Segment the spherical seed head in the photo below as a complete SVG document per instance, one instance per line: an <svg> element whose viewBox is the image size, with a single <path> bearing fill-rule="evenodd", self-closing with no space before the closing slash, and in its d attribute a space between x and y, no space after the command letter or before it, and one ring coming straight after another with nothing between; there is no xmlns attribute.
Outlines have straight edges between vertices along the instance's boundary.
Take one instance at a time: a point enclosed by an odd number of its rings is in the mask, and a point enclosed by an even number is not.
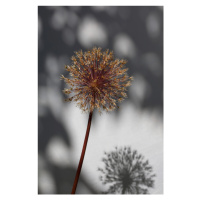
<svg viewBox="0 0 200 200"><path fill-rule="evenodd" d="M97 49L96 47L91 50L83 53L82 50L78 52L75 52L75 56L72 56L72 65L66 66L66 70L68 71L71 78L67 78L62 75L61 77L65 82L69 86L63 90L64 93L72 96L65 100L68 101L75 101L80 108L84 111L92 112L96 107L100 113L102 110L111 111L118 107L116 103L123 101L127 97L126 90L127 92L127 87L131 85L131 81L134 78L127 76L127 68L125 68L126 61L122 59L114 59L113 52L108 50L104 52L101 51L101 47Z"/></svg>

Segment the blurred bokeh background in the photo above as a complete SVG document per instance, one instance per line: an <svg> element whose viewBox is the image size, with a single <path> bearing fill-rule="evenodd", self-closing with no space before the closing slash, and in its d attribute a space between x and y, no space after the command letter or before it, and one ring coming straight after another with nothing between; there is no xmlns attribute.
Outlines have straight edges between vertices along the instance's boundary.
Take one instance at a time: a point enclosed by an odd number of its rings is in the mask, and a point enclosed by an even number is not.
<svg viewBox="0 0 200 200"><path fill-rule="evenodd" d="M120 109L112 112L108 114L104 113L100 116L97 112L94 115L86 152L76 194L100 194L108 189L108 185L102 185L99 179L98 167L103 167L102 157L105 151L112 151L115 146L121 147L128 146L142 154L149 161L156 175L154 188L149 190L151 194L163 194L163 7L149 6L70 6L63 7L53 6L39 6L38 9L38 194L70 194L79 160L85 135L88 117L88 115L81 112L74 103L64 102L64 96L62 92L65 86L60 79L61 74L68 75L63 68L71 63L70 59L74 52L82 49L84 51L96 46L105 49L113 50L115 57L127 59L128 74L134 76L134 80L128 91L128 98L120 104Z"/></svg>

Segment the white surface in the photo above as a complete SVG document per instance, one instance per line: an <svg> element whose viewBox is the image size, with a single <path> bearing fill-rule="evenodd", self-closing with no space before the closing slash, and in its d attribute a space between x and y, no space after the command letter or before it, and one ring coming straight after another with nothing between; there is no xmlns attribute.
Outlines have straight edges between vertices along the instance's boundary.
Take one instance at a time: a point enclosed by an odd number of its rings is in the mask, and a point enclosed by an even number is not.
<svg viewBox="0 0 200 200"><path fill-rule="evenodd" d="M153 167L154 173L156 174L155 183L155 188L150 190L151 193L156 194L163 194L163 130L162 121L157 112L142 111L133 107L131 104L125 103L120 107L119 117L112 112L109 114L104 113L100 116L97 112L92 123L86 152L82 169L82 175L99 190L100 189L104 190L108 187L102 185L102 184L99 180L100 173L97 171L98 167L103 167L104 165L101 160L104 155L104 151L108 152L114 150L115 146L121 147L125 146L129 146L133 149L135 149L147 159ZM65 119L71 134L72 140L74 143L74 150L71 152L74 157L73 164L77 167L85 135L88 114L81 114L81 110L72 104L65 109Z"/></svg>

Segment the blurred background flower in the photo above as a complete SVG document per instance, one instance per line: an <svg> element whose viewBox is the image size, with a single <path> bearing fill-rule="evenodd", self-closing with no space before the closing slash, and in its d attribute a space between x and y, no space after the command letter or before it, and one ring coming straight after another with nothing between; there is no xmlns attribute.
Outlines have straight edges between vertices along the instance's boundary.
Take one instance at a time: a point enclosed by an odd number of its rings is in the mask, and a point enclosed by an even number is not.
<svg viewBox="0 0 200 200"><path fill-rule="evenodd" d="M101 173L100 179L103 184L109 184L109 189L103 193L113 194L111 193L122 194L148 194L148 188L154 187L154 180L155 174L153 174L152 168L149 164L148 160L144 161L144 157L142 155L138 154L136 150L132 151L130 147L126 147L118 149L117 146L115 150L108 153L105 152L105 156L102 160L105 164L104 168L100 168L98 169Z"/></svg>
<svg viewBox="0 0 200 200"><path fill-rule="evenodd" d="M72 64L70 59L74 52L80 50L86 51L94 46L99 46L104 49L112 49L116 57L125 59L129 62L125 65L129 68L128 75L134 75L134 79L133 84L128 89L128 99L120 104L120 109L116 110L109 114L103 114L100 119L96 120L96 113L94 113L90 136L76 193L83 194L92 194L99 193L108 189L107 185L103 185L99 180L99 175L97 169L101 164L101 156L104 151L110 152L115 145L121 146L126 145L132 146L149 159L156 175L155 180L155 187L148 190L152 194L162 194L163 190L163 8L154 6L68 6L64 7L54 6L39 6L38 9L38 194L61 194L68 193L70 195L84 139L84 134L82 134L86 128L88 116L87 114L82 114L75 104L68 104L64 102L64 96L62 91L65 86L60 79L61 74L67 75L64 70L64 66Z"/></svg>

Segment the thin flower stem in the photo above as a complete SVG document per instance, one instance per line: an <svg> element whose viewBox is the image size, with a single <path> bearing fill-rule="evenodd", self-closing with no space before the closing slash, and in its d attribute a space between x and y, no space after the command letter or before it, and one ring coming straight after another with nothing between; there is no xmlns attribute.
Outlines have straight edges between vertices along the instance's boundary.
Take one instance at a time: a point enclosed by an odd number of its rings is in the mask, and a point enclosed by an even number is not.
<svg viewBox="0 0 200 200"><path fill-rule="evenodd" d="M92 117L93 112L91 111L89 115L88 123L86 133L84 142L81 155L79 162L78 168L76 174L72 190L71 194L75 194L77 185L79 178L80 173L81 171L82 165L84 158L85 153L88 139L91 125Z"/></svg>

